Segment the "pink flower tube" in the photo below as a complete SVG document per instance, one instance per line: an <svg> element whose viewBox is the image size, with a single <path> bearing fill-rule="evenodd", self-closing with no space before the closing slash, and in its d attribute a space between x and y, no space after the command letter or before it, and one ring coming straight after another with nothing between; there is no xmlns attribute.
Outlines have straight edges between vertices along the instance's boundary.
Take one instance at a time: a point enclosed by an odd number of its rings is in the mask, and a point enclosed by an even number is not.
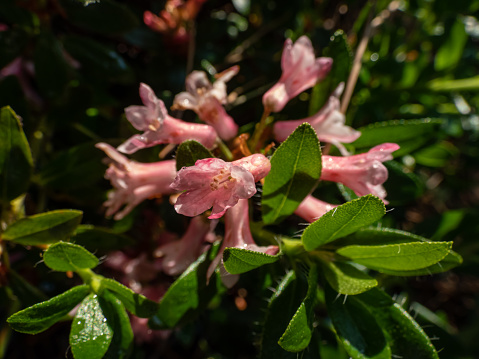
<svg viewBox="0 0 479 359"><path fill-rule="evenodd" d="M197 216L192 218L186 232L180 240L170 242L159 247L155 253L164 257L162 263L164 272L169 275L174 276L181 274L185 270L195 261L202 252L205 247L204 244L208 236L214 236L213 229L217 222L218 221L209 221L201 216Z"/></svg>
<svg viewBox="0 0 479 359"><path fill-rule="evenodd" d="M326 156L322 156L322 167L321 180L337 182L341 183L350 188L359 196L363 196L368 194L372 194L382 199L387 204L385 198L387 194L382 184L388 179L388 172L382 162L394 159L391 153L399 149L399 145L392 143L385 143L374 147L366 153L346 157Z"/></svg>
<svg viewBox="0 0 479 359"><path fill-rule="evenodd" d="M294 213L308 222L311 223L315 221L324 214L337 206L320 200L310 195L307 195L297 208Z"/></svg>
<svg viewBox="0 0 479 359"><path fill-rule="evenodd" d="M109 192L108 199L103 205L107 207L106 216L110 216L115 214L114 219L119 220L129 213L133 208L145 199L156 197L166 194L170 194L174 192L170 187L176 175L176 164L175 160L170 160L153 163L139 163L128 159L115 150L113 147L105 143L99 143L95 146L104 151L110 159L110 165L105 174L105 178L110 180L115 190ZM126 206L119 212L118 212L123 205Z"/></svg>
<svg viewBox="0 0 479 359"><path fill-rule="evenodd" d="M315 58L314 50L310 39L306 36L302 36L293 44L292 39L287 39L284 45L281 62L282 71L282 75L279 81L269 90L263 96L263 104L266 110L272 112L278 112L282 110L288 101L307 89L312 87L319 81L325 78L331 68L333 59L326 57Z"/></svg>
<svg viewBox="0 0 479 359"><path fill-rule="evenodd" d="M208 218L212 219L219 218L225 213L227 209L233 207L241 199L248 199L256 193L255 183L267 175L271 167L269 160L263 154L255 154L233 162L228 162L215 158L210 158L196 161L195 166L181 168L170 188L176 191L186 191L178 197L174 209L181 214L192 217L202 213L212 207L212 213Z"/></svg>
<svg viewBox="0 0 479 359"><path fill-rule="evenodd" d="M278 246L259 246L255 243L250 231L248 207L248 199L240 199L236 205L228 210L225 215L225 236L217 255L210 265L207 272L207 277L210 278L216 268L221 261L225 248L233 247L255 251L273 255L277 254L279 250ZM231 278L227 278L224 282L228 287L234 285L238 278L238 276L232 276ZM232 275L228 274L225 276L228 277Z"/></svg>
<svg viewBox="0 0 479 359"><path fill-rule="evenodd" d="M214 128L218 134L220 138L227 141L235 137L238 131L238 127L232 118L228 115L223 107L227 102L226 82L239 72L239 66L235 66L220 74L216 81L212 84L208 79L205 72L201 71L194 71L186 77L186 88L187 92L181 92L175 96L173 109L190 109L196 112L200 119Z"/></svg>
<svg viewBox="0 0 479 359"><path fill-rule="evenodd" d="M210 126L202 124L188 123L169 116L163 102L157 98L154 92L148 85L141 83L139 92L144 106L130 106L125 109L125 113L128 120L137 130L144 131L143 135L135 135L118 147L119 152L130 154L135 152L140 149L166 143L179 144L186 140L192 139L201 143L208 148L212 148L216 142L217 134L215 130Z"/></svg>
<svg viewBox="0 0 479 359"><path fill-rule="evenodd" d="M273 131L276 140L283 142L300 124L307 122L314 128L320 141L328 142L333 144L343 152L344 148L340 143L351 143L360 137L361 133L348 126L345 125L345 116L339 111L340 107L339 97L343 91L344 83L341 83L329 98L326 104L322 107L320 111L314 115L305 119L289 121L282 121L275 123Z"/></svg>

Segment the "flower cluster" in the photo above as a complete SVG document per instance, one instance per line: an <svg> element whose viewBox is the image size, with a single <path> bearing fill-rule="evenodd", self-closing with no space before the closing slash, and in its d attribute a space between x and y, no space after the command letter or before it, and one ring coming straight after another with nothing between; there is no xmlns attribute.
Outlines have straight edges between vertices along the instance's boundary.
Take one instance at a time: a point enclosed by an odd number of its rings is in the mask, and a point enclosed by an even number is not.
<svg viewBox="0 0 479 359"><path fill-rule="evenodd" d="M217 147L223 139L233 146L242 140L232 141L238 135L238 126L223 106L227 103L226 83L240 71L236 65L216 76L216 80L212 84L204 72L194 71L186 77L186 91L175 95L173 109L180 110L193 110L204 124L185 122L170 116L164 104L147 84L140 84L140 95L143 105L125 107L126 117L133 127L143 133L134 135L118 147L118 151L102 142L96 146L108 155L110 165L105 176L114 187L105 203L107 215L115 215L114 219L121 219L143 200L164 195L173 195L170 199L178 213L192 218L184 235L180 239L164 243L155 251L155 255L162 258L160 271L173 276L181 274L216 238L215 228L220 218L224 220L224 238L218 253L211 263L207 272L208 279L218 267L222 268L222 255L226 247L235 247L275 255L279 250L278 245L258 246L251 232L248 200L257 192L256 183L263 180L270 172L271 164L268 158L262 153L251 154L244 141L242 147L233 151L238 156L236 160L231 160L231 152ZM272 129L276 142L282 142L302 123L309 123L315 130L320 141L331 143L339 149L343 156L323 155L321 180L341 183L351 189L359 196L371 193L379 197L386 203L386 192L382 185L388 177L388 172L382 162L392 159L392 153L400 147L396 144L386 143L375 147L365 153L350 156L343 144L355 141L362 134L347 125L345 116L340 110L340 97L344 87L341 82L318 113L306 119L277 122ZM323 79L331 68L333 59L322 57L316 59L310 39L304 36L293 43L289 38L285 43L281 62L283 73L280 79L262 98L266 114L282 111L288 101ZM153 163L140 163L130 160L118 152L131 154L141 149L161 144L178 144L191 139L197 141L229 161L219 158L208 158L198 159L193 166L185 167L176 172L176 160L166 160ZM297 208L294 214L311 223L336 206L307 195ZM227 273L222 269L222 280L228 286L232 286L238 277Z"/></svg>

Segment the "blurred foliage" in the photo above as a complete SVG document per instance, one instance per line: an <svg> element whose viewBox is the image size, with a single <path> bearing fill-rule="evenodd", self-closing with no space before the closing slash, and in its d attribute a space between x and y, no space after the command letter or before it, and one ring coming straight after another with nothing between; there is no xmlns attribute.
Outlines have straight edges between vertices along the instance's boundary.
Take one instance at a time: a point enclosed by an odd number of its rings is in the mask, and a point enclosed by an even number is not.
<svg viewBox="0 0 479 359"><path fill-rule="evenodd" d="M92 146L101 140L118 143L135 133L123 114L124 107L139 103L138 83L147 82L168 107L176 94L184 89L185 76L192 70L203 70L212 76L236 63L242 71L229 83L232 101L228 111L245 132L252 132L252 123L259 120L262 110L260 96L280 77L280 56L285 37L310 36L318 55L331 56L341 67L333 68L330 78L312 91L305 92L290 102L275 120L300 119L322 106L330 91L347 78L351 58L370 22L368 13L373 12L372 32L347 114L347 122L354 127L375 129L395 123L401 124L393 134L409 142L408 150L388 164L390 180L386 185L393 210L385 215L382 225L406 230L433 240L454 241L454 250L463 256L464 264L448 273L412 278L386 278L379 283L404 309L412 308L429 336L440 338L434 342L442 359L476 358L479 351L479 242L479 160L479 76L479 0L438 1L424 0L332 1L212 0L205 2L195 22L194 48L173 42L142 24L143 11L160 12L164 6L164 0L103 0L99 2L68 0L2 0L0 4L0 107L9 105L19 116L32 153L24 149L20 138L16 143L26 167L34 166L30 186L24 200L27 216L63 208L75 208L84 212L83 223L89 226L77 231L78 241L94 251L94 243L82 243L81 235L85 230L107 231L112 240L98 250L105 251L122 248L132 257L152 252L159 229L182 233L185 219L173 212L168 201L148 201L117 223L103 217L101 209L110 185L103 179L102 153ZM285 273L277 266L275 277L260 269L242 275L239 284L220 299L212 298L208 312L179 330L158 335L169 340L135 343L132 358L176 357L193 358L252 358L256 352L254 344L262 337L250 324L262 320L271 289ZM7 278L3 261L0 267L0 284L10 283L0 288L0 316L4 318L46 296L52 297L80 283L59 273L48 273L48 268L31 268L31 264L41 260L39 249L7 245L13 263ZM49 331L34 337L11 332L3 320L0 335L0 358L63 358L69 340L65 323L58 323ZM346 358L347 356L321 322L321 358ZM349 194L325 183L317 189L327 193L336 204ZM152 147L132 157L149 163L157 158L158 150ZM425 120L432 128L407 128L407 124ZM274 318L266 317L266 325L274 330ZM174 116L194 119L190 113L178 113ZM362 146L360 142L351 145L359 152ZM23 187L22 179L12 185ZM112 270L100 265L105 274Z"/></svg>

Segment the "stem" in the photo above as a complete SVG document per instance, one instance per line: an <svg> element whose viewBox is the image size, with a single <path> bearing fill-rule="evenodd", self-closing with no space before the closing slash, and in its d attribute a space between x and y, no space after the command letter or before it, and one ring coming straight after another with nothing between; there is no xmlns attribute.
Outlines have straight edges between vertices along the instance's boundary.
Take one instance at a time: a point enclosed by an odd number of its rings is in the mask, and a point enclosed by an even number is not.
<svg viewBox="0 0 479 359"><path fill-rule="evenodd" d="M287 239L283 238L282 240L282 244L281 249L286 255L293 257L295 257L305 252L304 245L303 247L302 241L298 240Z"/></svg>
<svg viewBox="0 0 479 359"><path fill-rule="evenodd" d="M268 124L267 122L268 116L269 116L271 112L269 109L265 108L262 116L260 122L256 125L255 130L252 137L250 141L250 148L253 153L257 153L256 148L257 148L262 135L264 131Z"/></svg>
<svg viewBox="0 0 479 359"><path fill-rule="evenodd" d="M367 47L368 42L371 35L372 25L371 20L375 5L370 11L366 27L356 52L351 71L348 78L346 88L343 97L340 109L341 113L345 114L352 96L353 91L355 87L359 74L362 64L362 58Z"/></svg>
<svg viewBox="0 0 479 359"><path fill-rule="evenodd" d="M234 157L227 145L219 138L217 140L217 144L219 148L222 153L226 158L229 161L233 161Z"/></svg>
<svg viewBox="0 0 479 359"><path fill-rule="evenodd" d="M101 280L102 276L96 274L90 269L79 269L75 271L82 279L85 284L89 285L93 292L95 293L99 293L102 289L101 284Z"/></svg>

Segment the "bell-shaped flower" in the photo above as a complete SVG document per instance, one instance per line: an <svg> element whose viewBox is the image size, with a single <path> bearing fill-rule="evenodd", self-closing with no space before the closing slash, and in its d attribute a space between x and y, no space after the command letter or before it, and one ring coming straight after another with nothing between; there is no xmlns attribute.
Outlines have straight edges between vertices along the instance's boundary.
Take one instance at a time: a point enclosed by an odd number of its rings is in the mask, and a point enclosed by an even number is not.
<svg viewBox="0 0 479 359"><path fill-rule="evenodd" d="M135 152L140 149L166 143L179 144L186 140L192 139L201 143L208 148L212 148L216 142L217 136L216 131L210 126L202 124L188 123L169 116L163 101L157 98L154 92L148 85L141 83L139 92L144 106L130 106L124 109L126 116L130 123L138 130L143 131L142 135L135 135L118 147L119 152L130 154Z"/></svg>
<svg viewBox="0 0 479 359"><path fill-rule="evenodd" d="M248 199L256 193L255 183L267 175L271 167L270 161L263 154L255 154L230 163L216 158L209 158L196 161L195 166L185 167L180 170L171 186L174 191L186 191L178 197L175 206L176 211L181 214L192 217L202 213L212 207L212 213L208 218L212 219L219 218L225 213L227 209L233 207L241 199Z"/></svg>
<svg viewBox="0 0 479 359"><path fill-rule="evenodd" d="M197 216L192 218L186 232L181 239L167 243L161 246L155 251L155 255L163 257L162 266L165 273L172 276L175 276L180 274L190 266L198 257L206 247L203 243L212 241L209 237L214 237L213 231L217 221L208 221L202 216Z"/></svg>
<svg viewBox="0 0 479 359"><path fill-rule="evenodd" d="M359 196L363 196L368 194L372 194L382 199L387 204L385 198L387 194L382 184L388 179L388 169L381 163L393 159L392 152L399 150L399 145L392 143L385 143L374 147L366 153L346 157L326 156L322 156L322 165L321 180L337 182L341 183L353 190Z"/></svg>
<svg viewBox="0 0 479 359"><path fill-rule="evenodd" d="M220 138L227 141L235 137L238 131L238 126L234 121L226 112L223 106L227 101L226 82L239 72L239 66L234 66L218 75L216 80L212 85L204 71L194 71L186 77L186 92L182 92L176 95L174 101L173 109L189 109L195 111L200 119L214 128L218 134Z"/></svg>
<svg viewBox="0 0 479 359"><path fill-rule="evenodd" d="M320 200L310 195L307 195L294 212L295 214L310 223L315 221L324 214L337 206Z"/></svg>
<svg viewBox="0 0 479 359"><path fill-rule="evenodd" d="M249 221L248 200L246 199L240 199L236 205L228 210L225 215L225 236L217 255L210 265L207 272L207 278L209 279L222 259L225 248L234 247L273 255L277 254L279 250L278 246L273 245L267 246L258 246L255 242L251 234ZM233 286L236 282L239 276L233 276L227 272L222 274L222 279L224 284L229 287Z"/></svg>
<svg viewBox="0 0 479 359"><path fill-rule="evenodd" d="M345 116L340 111L340 102L339 98L344 88L344 83L341 83L329 98L326 104L322 107L320 111L314 115L305 119L289 121L281 121L274 124L274 136L277 141L284 141L300 124L307 122L314 128L320 141L334 144L345 156L344 148L341 143L350 143L356 140L362 134L349 126L345 126Z"/></svg>
<svg viewBox="0 0 479 359"><path fill-rule="evenodd" d="M104 204L107 208L106 215L109 216L115 214L114 219L119 220L129 213L134 207L144 200L150 198L158 197L165 194L170 194L174 192L170 187L176 175L176 160L170 160L152 163L140 163L130 160L118 152L111 146L105 143L99 143L95 146L104 151L110 159L110 164L105 174L105 178L109 179L115 190L108 192L108 199ZM118 212L123 205L125 207L119 212Z"/></svg>
<svg viewBox="0 0 479 359"><path fill-rule="evenodd" d="M331 68L333 59L326 57L315 58L314 50L310 39L306 36L302 36L293 44L292 39L287 39L284 45L281 62L282 71L282 75L277 83L263 95L263 104L266 110L272 112L278 112L282 110L288 101L307 89L312 87L319 81L325 78Z"/></svg>

